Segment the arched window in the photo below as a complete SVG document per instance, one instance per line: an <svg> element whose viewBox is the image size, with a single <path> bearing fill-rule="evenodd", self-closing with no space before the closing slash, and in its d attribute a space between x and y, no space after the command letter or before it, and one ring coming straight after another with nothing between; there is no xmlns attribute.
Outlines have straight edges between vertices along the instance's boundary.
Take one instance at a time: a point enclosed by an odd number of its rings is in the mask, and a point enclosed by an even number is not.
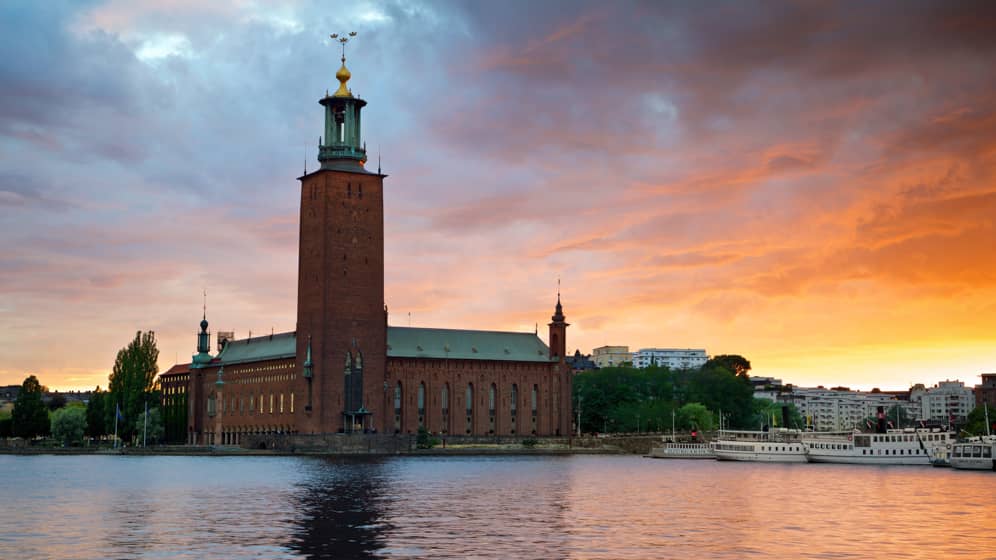
<svg viewBox="0 0 996 560"><path fill-rule="evenodd" d="M465 398L466 404L466 434L473 434L473 396L474 398L473 384L472 383L467 386Z"/></svg>
<svg viewBox="0 0 996 560"><path fill-rule="evenodd" d="M400 380L395 387L394 403L395 419L395 433L401 432L402 418L403 389Z"/></svg>
<svg viewBox="0 0 996 560"><path fill-rule="evenodd" d="M511 418L510 433L514 435L516 432L516 419L517 411L518 391L517 384L513 384L511 388L510 399L510 412Z"/></svg>
<svg viewBox="0 0 996 560"><path fill-rule="evenodd" d="M496 412L497 390L496 384L492 383L489 389L488 399L489 421L489 434L494 434L496 431Z"/></svg>
<svg viewBox="0 0 996 560"><path fill-rule="evenodd" d="M534 384L532 390L531 398L532 420L532 433L535 435L538 429L538 385Z"/></svg>
<svg viewBox="0 0 996 560"><path fill-rule="evenodd" d="M448 433L449 421L449 386L446 382L441 389L441 400L442 422L442 433Z"/></svg>
<svg viewBox="0 0 996 560"><path fill-rule="evenodd" d="M424 382L421 382L418 388L417 397L417 404L419 423L419 427L423 427L425 418L425 395L426 387Z"/></svg>

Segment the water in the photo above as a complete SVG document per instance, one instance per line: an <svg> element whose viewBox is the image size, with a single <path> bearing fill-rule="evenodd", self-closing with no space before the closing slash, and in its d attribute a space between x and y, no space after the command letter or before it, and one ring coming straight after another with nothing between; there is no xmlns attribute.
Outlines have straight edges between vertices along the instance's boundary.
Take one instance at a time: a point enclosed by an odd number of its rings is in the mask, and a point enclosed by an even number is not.
<svg viewBox="0 0 996 560"><path fill-rule="evenodd" d="M607 456L541 457L406 457L358 460L293 457L0 456L0 558L17 558L605 558L996 558L996 473L913 467L728 463Z"/></svg>

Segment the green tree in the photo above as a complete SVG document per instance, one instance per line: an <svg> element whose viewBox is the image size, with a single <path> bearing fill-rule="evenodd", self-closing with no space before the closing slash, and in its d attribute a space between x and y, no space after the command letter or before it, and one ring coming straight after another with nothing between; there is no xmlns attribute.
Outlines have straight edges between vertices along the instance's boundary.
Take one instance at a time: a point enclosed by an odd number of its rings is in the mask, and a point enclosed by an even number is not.
<svg viewBox="0 0 996 560"><path fill-rule="evenodd" d="M714 425L714 413L700 403L687 403L677 410L676 415L677 426L681 429L690 430L709 431L713 429Z"/></svg>
<svg viewBox="0 0 996 560"><path fill-rule="evenodd" d="M165 428L163 415L159 407L150 407L148 412L147 427L145 424L146 420L144 414L136 421L136 436L140 444L144 434L147 445L153 445L162 441L165 433Z"/></svg>
<svg viewBox="0 0 996 560"><path fill-rule="evenodd" d="M115 413L119 406L122 417L118 424L118 435L125 441L132 440L140 427L139 422L144 411L147 399L152 399L151 394L158 369L157 363L159 352L156 345L155 333L151 331L143 333L139 331L128 345L118 352L112 372L109 379L110 409L104 413L109 414L112 425Z"/></svg>
<svg viewBox="0 0 996 560"><path fill-rule="evenodd" d="M92 393L87 405L86 412L86 417L87 425L86 432L89 437L98 438L107 435L105 406L106 398L105 394L98 385Z"/></svg>
<svg viewBox="0 0 996 560"><path fill-rule="evenodd" d="M801 429L805 428L806 425L804 420L794 404L789 404L771 401L767 399L759 399L755 398L753 402L753 407L755 411L754 426L758 427L763 425ZM784 406L788 407L789 424L784 426L782 407Z"/></svg>
<svg viewBox="0 0 996 560"><path fill-rule="evenodd" d="M67 403L67 399L63 394L59 393L53 393L49 399L47 403L48 408L51 412L59 409L65 407Z"/></svg>
<svg viewBox="0 0 996 560"><path fill-rule="evenodd" d="M31 438L49 434L50 426L48 411L42 400L43 389L37 378L32 374L23 382L12 412L12 422L13 434L18 437Z"/></svg>
<svg viewBox="0 0 996 560"><path fill-rule="evenodd" d="M66 445L72 445L79 444L83 437L86 427L86 408L75 406L61 408L52 413L51 424L51 432L54 438L60 441Z"/></svg>
<svg viewBox="0 0 996 560"><path fill-rule="evenodd" d="M711 369L717 367L721 367L734 374L740 377L748 377L748 373L751 369L751 364L747 359L739 355L720 355L710 358L705 364L702 369Z"/></svg>
<svg viewBox="0 0 996 560"><path fill-rule="evenodd" d="M12 426L13 422L11 417L10 412L4 410L0 410L0 438L8 438L13 435Z"/></svg>
<svg viewBox="0 0 996 560"><path fill-rule="evenodd" d="M962 429L963 432L974 436L992 434L996 434L996 408L985 405L983 406L976 406L967 417L965 426ZM987 413L990 425L987 433L986 418Z"/></svg>
<svg viewBox="0 0 996 560"><path fill-rule="evenodd" d="M687 381L687 402L699 402L710 410L722 412L725 418L724 425L733 428L754 428L753 389L746 377L736 375L724 367L718 366L703 366L701 370L692 374Z"/></svg>

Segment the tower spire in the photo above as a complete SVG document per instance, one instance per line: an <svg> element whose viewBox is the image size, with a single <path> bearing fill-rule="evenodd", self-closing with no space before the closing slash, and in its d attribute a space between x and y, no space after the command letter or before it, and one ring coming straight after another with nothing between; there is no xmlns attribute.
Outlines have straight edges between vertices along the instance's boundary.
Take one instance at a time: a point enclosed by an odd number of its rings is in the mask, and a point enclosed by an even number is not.
<svg viewBox="0 0 996 560"><path fill-rule="evenodd" d="M327 91L319 103L325 107L325 121L324 134L319 141L319 160L323 170L334 169L354 171L361 171L367 159L365 145L361 137L361 109L366 105L365 101L353 95L347 84L352 75L345 64L345 45L357 35L356 31L342 34L331 34L329 38L340 43L341 49L341 65L334 76L339 82L339 88L330 96Z"/></svg>

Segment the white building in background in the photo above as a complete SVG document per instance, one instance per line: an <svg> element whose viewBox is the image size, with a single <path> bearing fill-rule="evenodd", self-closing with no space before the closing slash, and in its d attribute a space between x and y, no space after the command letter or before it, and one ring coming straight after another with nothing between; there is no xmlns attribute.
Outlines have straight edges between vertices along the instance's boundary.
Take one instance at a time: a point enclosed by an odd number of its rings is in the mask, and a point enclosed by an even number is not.
<svg viewBox="0 0 996 560"><path fill-rule="evenodd" d="M633 353L632 361L635 368L645 368L651 365L665 366L671 369L692 369L700 367L706 363L708 356L705 349L645 348Z"/></svg>
<svg viewBox="0 0 996 560"><path fill-rule="evenodd" d="M919 419L919 403L901 399L890 393L854 391L843 389L837 390L821 388L804 388L794 387L791 392L783 392L778 395L777 402L793 403L803 418L811 418L813 429L817 431L847 431L857 427L866 429L864 422L869 417L875 418L879 405L888 413L893 407L897 406L904 410L908 419ZM890 415L890 420L895 421L895 417Z"/></svg>
<svg viewBox="0 0 996 560"><path fill-rule="evenodd" d="M947 380L939 383L930 388L926 388L921 384L915 385L910 392L910 400L919 403L919 415L916 419L937 421L946 423L953 419L956 423L964 421L975 405L974 389L965 386L963 382Z"/></svg>

